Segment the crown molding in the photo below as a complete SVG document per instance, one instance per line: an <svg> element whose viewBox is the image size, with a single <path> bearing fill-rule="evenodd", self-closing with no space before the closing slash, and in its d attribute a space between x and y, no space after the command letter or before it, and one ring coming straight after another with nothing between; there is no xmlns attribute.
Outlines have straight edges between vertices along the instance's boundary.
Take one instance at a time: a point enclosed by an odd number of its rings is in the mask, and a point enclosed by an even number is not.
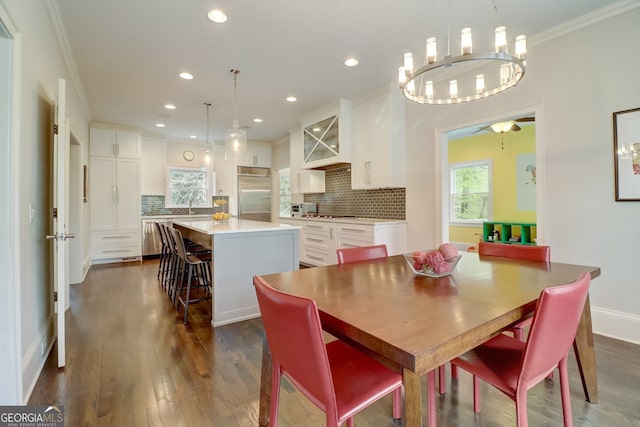
<svg viewBox="0 0 640 427"><path fill-rule="evenodd" d="M71 82L79 97L80 102L82 106L88 114L87 118L91 117L91 110L89 106L75 62L66 32L59 8L55 0L46 0L45 2L54 30L56 34L59 46L61 50L66 67L70 76Z"/></svg>
<svg viewBox="0 0 640 427"><path fill-rule="evenodd" d="M640 2L637 0L621 0L586 14L570 20L532 36L527 42L529 45L534 46L550 41L565 35L625 13L640 8Z"/></svg>

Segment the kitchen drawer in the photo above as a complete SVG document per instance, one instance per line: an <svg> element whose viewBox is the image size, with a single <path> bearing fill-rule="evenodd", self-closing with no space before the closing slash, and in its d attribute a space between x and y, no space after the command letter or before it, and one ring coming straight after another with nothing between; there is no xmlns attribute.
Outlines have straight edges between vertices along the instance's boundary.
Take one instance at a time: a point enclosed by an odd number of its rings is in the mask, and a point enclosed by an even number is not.
<svg viewBox="0 0 640 427"><path fill-rule="evenodd" d="M332 226L330 223L319 222L305 221L302 225L304 232L315 233L321 234L329 236Z"/></svg>
<svg viewBox="0 0 640 427"><path fill-rule="evenodd" d="M337 236L337 248L340 249L357 247L370 246L374 245L374 241L373 237L370 238L363 236L354 237L348 234L338 233Z"/></svg>
<svg viewBox="0 0 640 427"><path fill-rule="evenodd" d="M369 225L349 224L336 224L335 228L335 232L339 235L346 234L357 239L361 239L373 242L374 238L374 227Z"/></svg>
<svg viewBox="0 0 640 427"><path fill-rule="evenodd" d="M302 248L302 252L301 261L306 264L316 266L320 266L334 264L332 260L331 254L326 249L313 247L305 244Z"/></svg>
<svg viewBox="0 0 640 427"><path fill-rule="evenodd" d="M91 253L92 260L110 260L119 261L117 260L140 259L141 255L141 238L139 230L132 232L95 232L91 233L92 238Z"/></svg>

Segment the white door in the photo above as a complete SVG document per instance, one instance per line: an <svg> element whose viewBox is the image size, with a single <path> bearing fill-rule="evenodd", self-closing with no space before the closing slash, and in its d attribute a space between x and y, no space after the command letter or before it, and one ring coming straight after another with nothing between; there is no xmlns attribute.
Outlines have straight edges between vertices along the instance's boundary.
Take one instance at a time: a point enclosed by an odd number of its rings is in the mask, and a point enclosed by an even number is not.
<svg viewBox="0 0 640 427"><path fill-rule="evenodd" d="M56 326L58 357L58 367L65 367L65 321L66 295L67 246L66 239L75 237L71 234L67 234L68 214L66 201L67 197L65 181L69 156L69 133L66 121L65 100L65 79L59 79L55 111L53 137L52 176L53 212L51 212L53 234L45 236L53 241L54 247L53 253L54 311L56 315Z"/></svg>

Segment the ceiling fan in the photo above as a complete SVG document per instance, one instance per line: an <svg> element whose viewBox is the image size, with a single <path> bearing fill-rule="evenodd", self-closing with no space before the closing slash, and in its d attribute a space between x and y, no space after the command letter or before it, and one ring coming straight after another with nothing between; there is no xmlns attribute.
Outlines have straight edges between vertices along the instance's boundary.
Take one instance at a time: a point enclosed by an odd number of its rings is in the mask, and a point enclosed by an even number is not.
<svg viewBox="0 0 640 427"><path fill-rule="evenodd" d="M488 131L500 134L504 134L506 132L512 131L516 132L521 130L521 127L516 123L530 122L534 122L536 118L532 116L528 116L506 121L493 123L486 126L484 126L473 132L473 134L477 133L481 131Z"/></svg>

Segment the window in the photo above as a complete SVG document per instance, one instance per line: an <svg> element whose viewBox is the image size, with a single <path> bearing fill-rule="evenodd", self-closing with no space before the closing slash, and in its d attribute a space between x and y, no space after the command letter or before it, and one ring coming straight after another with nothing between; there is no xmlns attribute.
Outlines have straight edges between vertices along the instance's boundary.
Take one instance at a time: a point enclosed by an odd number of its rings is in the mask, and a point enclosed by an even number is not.
<svg viewBox="0 0 640 427"><path fill-rule="evenodd" d="M286 169L281 169L278 171L279 175L279 215L282 216L287 217L291 216L291 202L290 179L290 171L287 167Z"/></svg>
<svg viewBox="0 0 640 427"><path fill-rule="evenodd" d="M492 167L490 159L471 163L459 163L450 165L451 175L451 221L459 223L472 223L476 224L490 219L492 215L492 184L491 180L492 172Z"/></svg>
<svg viewBox="0 0 640 427"><path fill-rule="evenodd" d="M192 207L212 207L211 185L209 185L208 174L205 168L169 168L168 172L166 201L165 205L168 207L189 207L190 201Z"/></svg>

